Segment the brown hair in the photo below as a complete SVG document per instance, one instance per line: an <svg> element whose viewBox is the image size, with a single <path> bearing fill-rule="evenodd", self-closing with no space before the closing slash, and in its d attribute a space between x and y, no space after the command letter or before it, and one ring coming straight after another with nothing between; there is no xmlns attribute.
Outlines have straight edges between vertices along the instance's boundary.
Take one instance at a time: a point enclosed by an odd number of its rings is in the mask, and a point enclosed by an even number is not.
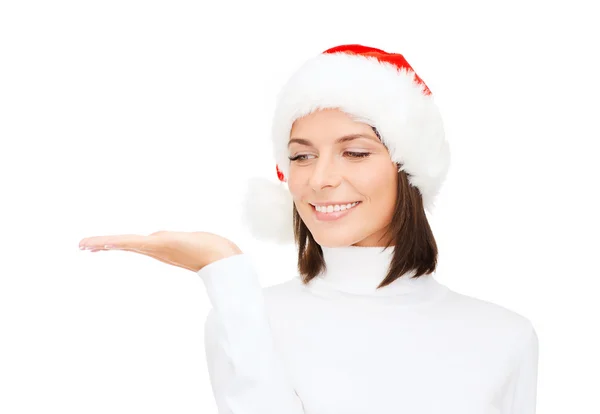
<svg viewBox="0 0 600 414"><path fill-rule="evenodd" d="M398 174L398 193L392 220L385 233L389 241L385 247L395 249L387 275L377 288L386 286L409 271L415 270L414 278L433 272L436 268L438 252L436 242L424 211L422 198L418 188L411 186L409 182L407 173L401 170ZM327 268L325 263L321 246L317 243L301 218L294 203L293 210L293 222L295 243L298 247L298 270L305 285Z"/></svg>

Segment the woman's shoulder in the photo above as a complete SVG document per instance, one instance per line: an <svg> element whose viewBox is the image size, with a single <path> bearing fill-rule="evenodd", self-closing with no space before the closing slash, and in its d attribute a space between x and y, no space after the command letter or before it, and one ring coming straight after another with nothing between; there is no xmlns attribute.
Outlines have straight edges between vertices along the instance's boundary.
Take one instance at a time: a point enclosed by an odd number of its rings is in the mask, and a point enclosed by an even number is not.
<svg viewBox="0 0 600 414"><path fill-rule="evenodd" d="M530 318L524 314L508 306L489 300L462 293L449 289L449 293L445 296L444 301L445 302L444 311L447 317L469 323L476 327L487 327L492 329L497 332L511 333L513 335L521 336L535 330L532 322Z"/></svg>
<svg viewBox="0 0 600 414"><path fill-rule="evenodd" d="M304 295L304 287L302 280L299 276L294 276L282 282L276 283L269 286L263 287L263 294L267 300L273 300L271 301L290 299Z"/></svg>

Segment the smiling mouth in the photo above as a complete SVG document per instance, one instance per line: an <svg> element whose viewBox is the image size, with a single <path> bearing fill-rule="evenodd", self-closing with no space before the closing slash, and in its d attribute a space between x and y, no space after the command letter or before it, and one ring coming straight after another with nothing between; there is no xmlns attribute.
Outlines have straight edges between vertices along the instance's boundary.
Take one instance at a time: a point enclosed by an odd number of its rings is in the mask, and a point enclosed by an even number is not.
<svg viewBox="0 0 600 414"><path fill-rule="evenodd" d="M349 210L353 209L361 203L361 201L356 201L358 202L350 203L351 207L347 208L345 204L343 209L341 208L337 210L334 209L331 211L321 208L317 211L317 207L309 203L314 211L317 213L324 214L329 214L342 213Z"/></svg>

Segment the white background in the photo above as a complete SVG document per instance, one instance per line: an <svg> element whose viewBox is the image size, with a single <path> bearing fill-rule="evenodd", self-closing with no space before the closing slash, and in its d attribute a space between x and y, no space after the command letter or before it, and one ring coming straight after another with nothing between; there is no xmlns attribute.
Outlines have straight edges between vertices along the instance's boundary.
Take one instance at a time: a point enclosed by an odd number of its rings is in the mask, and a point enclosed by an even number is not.
<svg viewBox="0 0 600 414"><path fill-rule="evenodd" d="M204 356L203 325L211 305L198 275L134 253L115 251L94 253L77 250L80 238L123 233L148 234L158 230L209 231L227 236L255 259L263 286L287 281L296 267L294 245L279 247L254 241L240 222L241 198L248 176L276 178L268 135L275 96L282 84L303 61L337 44L359 43L403 54L431 89L443 114L453 162L431 221L440 251L437 279L453 289L509 308L531 319L540 339L538 413L599 413L600 359L598 269L598 173L599 105L598 25L592 2L372 1L233 2L108 0L102 1L4 1L0 7L0 221L0 413L216 413Z"/></svg>

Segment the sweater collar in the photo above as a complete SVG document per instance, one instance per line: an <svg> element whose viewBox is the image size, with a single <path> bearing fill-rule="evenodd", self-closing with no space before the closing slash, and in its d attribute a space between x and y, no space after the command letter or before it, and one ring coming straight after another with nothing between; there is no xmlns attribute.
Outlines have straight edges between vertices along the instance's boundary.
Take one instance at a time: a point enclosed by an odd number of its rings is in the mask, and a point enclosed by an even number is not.
<svg viewBox="0 0 600 414"><path fill-rule="evenodd" d="M347 246L339 247L329 247L321 246L326 266L326 270L312 280L316 288L356 295L369 296L395 296L399 295L425 297L442 286L436 281L430 273L411 279L415 272L411 271L398 278L389 285L376 289L386 276L394 253L394 247L392 246L386 249L379 247Z"/></svg>

